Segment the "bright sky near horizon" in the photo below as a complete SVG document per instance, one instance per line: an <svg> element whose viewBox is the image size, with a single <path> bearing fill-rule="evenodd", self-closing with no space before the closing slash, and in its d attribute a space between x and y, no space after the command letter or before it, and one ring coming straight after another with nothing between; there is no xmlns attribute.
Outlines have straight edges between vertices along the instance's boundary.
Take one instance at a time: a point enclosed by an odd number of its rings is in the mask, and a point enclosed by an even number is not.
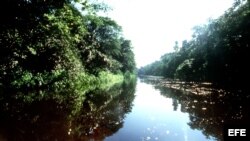
<svg viewBox="0 0 250 141"><path fill-rule="evenodd" d="M183 40L187 39L191 39L192 32L192 28L197 25L205 24L209 18L215 18L223 14L225 10L232 6L234 0L105 0L103 1L112 7L112 11L108 12L108 16L115 20L118 24L122 26L124 35L127 39L131 40L135 56L137 67L141 67L160 59L163 54L173 51L173 47L176 41L178 41L180 47Z"/></svg>

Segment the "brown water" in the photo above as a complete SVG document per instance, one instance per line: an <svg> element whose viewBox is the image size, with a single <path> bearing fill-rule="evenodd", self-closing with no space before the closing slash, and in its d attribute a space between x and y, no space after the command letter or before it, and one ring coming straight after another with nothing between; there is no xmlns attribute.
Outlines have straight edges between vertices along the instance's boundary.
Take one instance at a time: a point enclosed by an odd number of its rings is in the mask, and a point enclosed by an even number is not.
<svg viewBox="0 0 250 141"><path fill-rule="evenodd" d="M0 141L81 141L143 141L147 140L154 141L199 141L222 140L222 133L223 125L234 122L246 122L249 117L249 109L248 99L236 94L232 97L221 97L217 94L212 94L208 96L203 96L187 95L180 91L168 89L169 88L160 87L153 83L144 79L139 79L136 84L130 83L119 85L109 89L91 91L87 93L85 98L77 101L65 100L60 101L49 99L23 103L22 101L14 98L0 98Z"/></svg>

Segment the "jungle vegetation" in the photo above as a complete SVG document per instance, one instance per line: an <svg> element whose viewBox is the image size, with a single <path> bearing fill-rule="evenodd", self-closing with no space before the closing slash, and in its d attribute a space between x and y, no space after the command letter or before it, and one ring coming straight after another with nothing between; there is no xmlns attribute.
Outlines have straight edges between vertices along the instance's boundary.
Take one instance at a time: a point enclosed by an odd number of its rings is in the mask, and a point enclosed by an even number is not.
<svg viewBox="0 0 250 141"><path fill-rule="evenodd" d="M6 0L2 0L0 7L0 86L5 88L22 89L31 89L53 87L58 88L76 86L91 85L99 83L105 83L109 81L123 79L123 75L129 76L134 73L135 67L134 54L132 50L131 42L123 37L121 27L113 20L104 16L100 16L99 12L104 12L110 8L106 5L93 0Z"/></svg>
<svg viewBox="0 0 250 141"><path fill-rule="evenodd" d="M140 68L137 72L141 75L152 75L163 76L167 78L190 82L210 82L217 86L233 89L242 90L247 90L250 70L248 66L249 62L250 32L250 1L240 0L236 0L233 6L224 13L223 15L216 19L210 19L208 24L193 27L194 32L191 40L187 41L188 40L183 41L181 46L176 42L174 46L174 52L164 54L158 61Z"/></svg>

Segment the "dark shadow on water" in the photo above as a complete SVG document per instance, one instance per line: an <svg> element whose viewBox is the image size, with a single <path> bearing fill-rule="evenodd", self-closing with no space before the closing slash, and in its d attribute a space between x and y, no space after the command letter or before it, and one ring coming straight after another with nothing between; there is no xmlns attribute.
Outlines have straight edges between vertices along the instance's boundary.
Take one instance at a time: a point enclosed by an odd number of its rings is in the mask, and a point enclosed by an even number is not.
<svg viewBox="0 0 250 141"><path fill-rule="evenodd" d="M250 125L250 106L248 93L232 93L226 92L223 94L214 92L208 95L197 95L185 92L179 90L173 89L158 85L160 80L154 79L143 79L143 77L140 81L150 84L154 85L154 88L160 90L161 94L166 97L173 99L173 106L174 110L180 106L181 111L189 114L190 123L189 121L188 125L193 129L197 129L201 131L207 137L214 137L218 140L223 140L223 127L229 125L235 124L240 125Z"/></svg>
<svg viewBox="0 0 250 141"><path fill-rule="evenodd" d="M9 90L2 90L0 94L0 141L56 141L54 140L61 141L94 140L92 141L102 140L106 137L111 135L118 131L123 125L123 120L127 113L131 112L135 89L136 81L129 82L125 82L122 84L116 85L110 88L103 90L98 89L87 92L82 98L77 98L73 97L61 100L48 98L30 100L19 98L20 95L26 95L31 92L23 93L12 92ZM32 95L39 95L41 92L32 92ZM53 92L43 92L48 95L53 94ZM69 92L67 90L66 96Z"/></svg>

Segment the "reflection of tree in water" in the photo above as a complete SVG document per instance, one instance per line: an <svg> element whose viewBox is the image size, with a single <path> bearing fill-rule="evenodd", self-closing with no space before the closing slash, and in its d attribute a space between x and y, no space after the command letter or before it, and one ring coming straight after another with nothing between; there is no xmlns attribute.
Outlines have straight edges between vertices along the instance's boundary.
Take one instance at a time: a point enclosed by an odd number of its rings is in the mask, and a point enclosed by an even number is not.
<svg viewBox="0 0 250 141"><path fill-rule="evenodd" d="M176 111L178 108L178 103L177 99L173 99L173 105L172 103L174 111Z"/></svg>
<svg viewBox="0 0 250 141"><path fill-rule="evenodd" d="M112 88L105 90L98 90L87 93L86 97L82 105L68 100L58 101L51 99L45 99L33 101L27 101L25 102L17 98L8 96L0 98L0 140L13 141L17 141L56 140L64 141L87 140L102 140L107 136L111 135L120 129L123 125L123 121L125 114L131 111L132 107L132 102L134 98L135 87L135 83L125 83L122 85L118 85ZM3 96L2 92L0 96Z"/></svg>
<svg viewBox="0 0 250 141"><path fill-rule="evenodd" d="M160 90L162 95L173 99L173 106L174 110L177 109L177 105L180 104L181 106L181 111L189 113L190 121L188 124L192 129L197 129L201 131L207 137L214 137L219 140L223 140L223 126L237 123L235 124L249 124L250 115L249 110L250 107L248 95L241 93L242 94L236 93L224 93L214 92L209 95L195 95L178 90L168 88L159 86L155 86L155 88ZM144 80L144 82L153 84L149 81Z"/></svg>
<svg viewBox="0 0 250 141"><path fill-rule="evenodd" d="M5 100L1 100L0 117L0 140L7 141L17 141L48 140L54 139L61 140L68 138L67 134L63 134L68 128L68 119L69 109L67 108L63 109L60 107L65 107L66 105L56 103L55 101L51 100L37 101L33 103L23 103L23 101L12 99Z"/></svg>
<svg viewBox="0 0 250 141"><path fill-rule="evenodd" d="M119 130L123 126L123 122L126 113L131 112L132 106L132 102L134 98L135 86L134 84L130 85L123 84L121 90L121 87L113 87L112 89L105 91L99 91L89 92L86 99L83 104L85 108L83 108L77 117L73 122L73 126L75 126L77 130L73 131L74 136L78 136L82 139L87 140L91 138L93 140L102 140L106 137L111 135Z"/></svg>

